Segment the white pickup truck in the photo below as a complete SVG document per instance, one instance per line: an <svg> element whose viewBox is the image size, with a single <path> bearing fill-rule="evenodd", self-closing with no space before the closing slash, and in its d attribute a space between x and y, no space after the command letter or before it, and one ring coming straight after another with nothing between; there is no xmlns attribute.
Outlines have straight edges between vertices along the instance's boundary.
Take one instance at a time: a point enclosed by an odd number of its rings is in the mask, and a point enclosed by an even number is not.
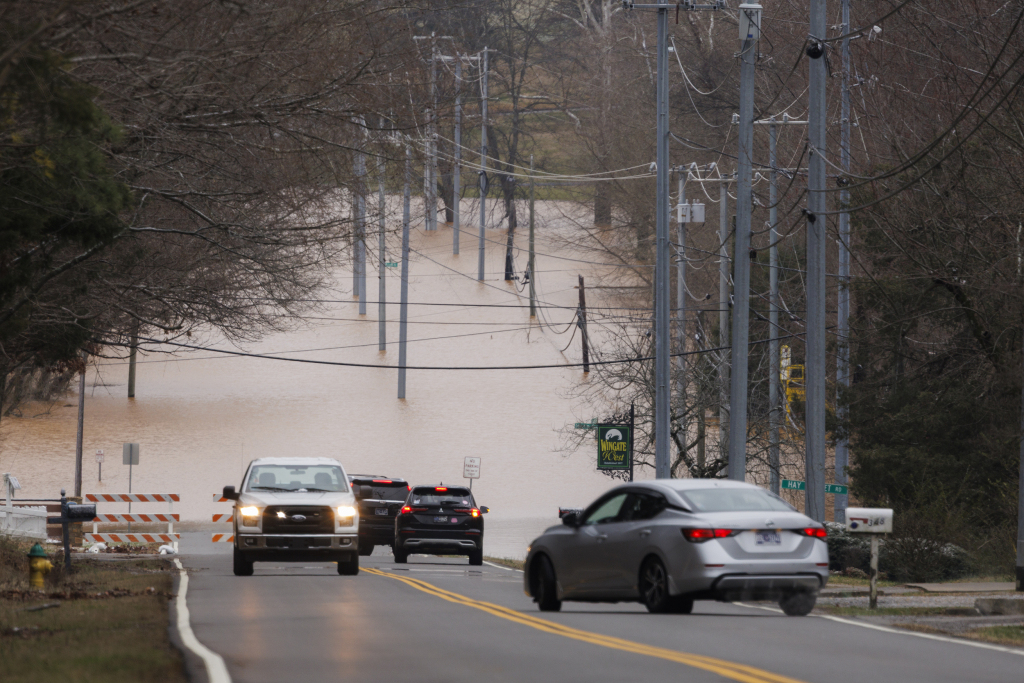
<svg viewBox="0 0 1024 683"><path fill-rule="evenodd" d="M233 486L224 486L223 497L234 501L234 575L252 576L255 561L336 561L339 575L356 575L359 570L358 539L358 507L341 462L328 458L262 458L250 462L239 491Z"/></svg>

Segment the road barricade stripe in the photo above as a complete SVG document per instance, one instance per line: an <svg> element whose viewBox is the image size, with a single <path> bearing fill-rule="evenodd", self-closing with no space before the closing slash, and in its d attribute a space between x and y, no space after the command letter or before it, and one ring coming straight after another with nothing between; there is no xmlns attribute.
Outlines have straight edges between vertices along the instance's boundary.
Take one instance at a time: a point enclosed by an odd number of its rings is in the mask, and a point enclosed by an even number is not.
<svg viewBox="0 0 1024 683"><path fill-rule="evenodd" d="M412 587L450 602L478 609L496 616L552 634L617 650L664 659L715 673L724 677L744 683L803 683L796 679L746 665L710 657L672 650L574 628L529 615L498 605L477 600L445 590L424 581L409 577L399 576L372 568L363 568L368 573L400 581Z"/></svg>
<svg viewBox="0 0 1024 683"><path fill-rule="evenodd" d="M225 523L233 521L233 513L221 513L217 514L212 514L212 522L225 522Z"/></svg>
<svg viewBox="0 0 1024 683"><path fill-rule="evenodd" d="M234 538L234 534L214 533L212 536L212 542L233 542Z"/></svg>
<svg viewBox="0 0 1024 683"><path fill-rule="evenodd" d="M221 494L213 494L212 497L213 502L232 502L231 500L226 498Z"/></svg>
<svg viewBox="0 0 1024 683"><path fill-rule="evenodd" d="M180 514L158 514L152 513L144 514L140 513L120 514L111 514L103 513L96 516L92 521L97 522L164 522L164 523L180 521Z"/></svg>
<svg viewBox="0 0 1024 683"><path fill-rule="evenodd" d="M161 542L165 543L176 542L180 540L180 534L174 533L143 534L137 533L87 533L84 535L86 540L95 542L116 543L154 543Z"/></svg>
<svg viewBox="0 0 1024 683"><path fill-rule="evenodd" d="M101 493L99 494L85 494L84 499L89 502L180 502L180 495L175 493Z"/></svg>

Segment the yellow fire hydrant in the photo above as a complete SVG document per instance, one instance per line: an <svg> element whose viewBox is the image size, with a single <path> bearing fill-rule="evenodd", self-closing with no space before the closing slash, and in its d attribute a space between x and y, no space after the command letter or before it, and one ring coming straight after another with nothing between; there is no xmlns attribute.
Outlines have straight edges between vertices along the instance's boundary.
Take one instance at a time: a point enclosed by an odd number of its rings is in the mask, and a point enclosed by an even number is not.
<svg viewBox="0 0 1024 683"><path fill-rule="evenodd" d="M52 570L52 565L46 553L40 544L35 543L28 554L30 571L30 586L34 588L44 589L44 577Z"/></svg>

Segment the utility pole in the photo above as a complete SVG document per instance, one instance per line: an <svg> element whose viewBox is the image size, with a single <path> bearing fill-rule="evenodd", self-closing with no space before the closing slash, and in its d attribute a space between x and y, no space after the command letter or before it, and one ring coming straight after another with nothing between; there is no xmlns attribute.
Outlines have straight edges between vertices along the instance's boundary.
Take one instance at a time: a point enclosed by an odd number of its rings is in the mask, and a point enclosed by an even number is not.
<svg viewBox="0 0 1024 683"><path fill-rule="evenodd" d="M839 229L838 262L839 276L837 302L837 386L836 412L839 423L846 420L847 410L841 393L850 386L849 308L850 300L850 214L844 210L849 207L849 192L846 186L851 164L850 133L851 120L849 79L850 75L850 38L846 37L842 42L841 135L840 141L842 166L847 177L842 179L843 184L840 194L840 205L843 210L839 215ZM838 438L835 447L835 484L847 484L846 470L849 462L849 444L847 438ZM839 523L844 523L848 497L844 494L834 494L834 520ZM848 36L850 32L850 0L842 0L842 33Z"/></svg>
<svg viewBox="0 0 1024 683"><path fill-rule="evenodd" d="M386 299L385 292L386 288L385 279L386 265L385 242L385 164L382 155L378 157L379 190L378 195L378 249L379 253L378 262L379 289L378 298L378 313L379 351L386 351Z"/></svg>
<svg viewBox="0 0 1024 683"><path fill-rule="evenodd" d="M739 21L741 52L741 70L737 181L737 219L734 249L734 295L732 337L734 360L730 392L730 407L731 411L728 473L730 480L745 481L746 459L749 329L750 247L752 212L752 163L754 78L762 7L758 4L740 4L739 9Z"/></svg>
<svg viewBox="0 0 1024 683"><path fill-rule="evenodd" d="M83 364L79 382L79 391L78 414L75 464L74 485L75 497L81 497L82 493L82 471L84 424L84 413L85 393L86 373L88 358L88 353L84 349L81 353Z"/></svg>
<svg viewBox="0 0 1024 683"><path fill-rule="evenodd" d="M686 414L686 386L685 363L686 341L686 322L685 318L686 300L686 254L685 250L686 240L686 233L683 212L686 203L685 184L688 179L689 171L687 167L683 166L678 169L677 188L677 200L679 207L677 214L677 285L676 298L677 304L676 317L677 347L680 354L677 358L677 366L678 378L677 385L679 412L682 423L681 428L684 445L688 437L688 431L685 418ZM693 219L690 215L686 219Z"/></svg>
<svg viewBox="0 0 1024 683"><path fill-rule="evenodd" d="M437 51L432 34L431 39L430 73L431 105L428 121L428 136L427 151L428 151L426 180L427 184L425 198L427 204L426 219L426 231L433 231L437 229L437 108L437 71L436 67L437 57Z"/></svg>
<svg viewBox="0 0 1024 683"><path fill-rule="evenodd" d="M1018 518L1016 572L1016 591L1024 591L1024 389L1022 389L1022 407L1020 453L1018 497Z"/></svg>
<svg viewBox="0 0 1024 683"><path fill-rule="evenodd" d="M531 153L530 160L530 189L529 212L529 251L528 272L530 304L530 314L531 318L536 316L536 301L535 280L534 276L535 268L535 190L534 167L534 157Z"/></svg>
<svg viewBox="0 0 1024 683"><path fill-rule="evenodd" d="M770 235L769 258L770 274L769 315L769 447L770 490L778 496L780 492L780 371L779 346L779 293L778 242L779 236L777 225L778 218L777 207L778 200L777 181L777 128L773 115L769 129L769 162L770 166L769 213Z"/></svg>
<svg viewBox="0 0 1024 683"><path fill-rule="evenodd" d="M582 344L583 372L589 374L589 343L587 325L584 277L579 275L579 283L578 287L579 293L578 326L581 332Z"/></svg>
<svg viewBox="0 0 1024 683"><path fill-rule="evenodd" d="M128 382L128 398L135 398L136 371L136 366L138 343L139 324L137 320L133 325L130 343Z"/></svg>
<svg viewBox="0 0 1024 683"><path fill-rule="evenodd" d="M669 248L668 225L669 193L668 71L667 48L668 6L659 4L657 8L657 123L656 154L657 170L656 219L655 336L655 478L670 478L670 395L669 390L670 370L669 289Z"/></svg>
<svg viewBox="0 0 1024 683"><path fill-rule="evenodd" d="M406 395L407 328L408 308L409 256L410 208L411 156L410 147L406 146L405 151L405 164L404 181L401 268L400 300L399 355L398 386L398 399L405 399Z"/></svg>
<svg viewBox="0 0 1024 683"><path fill-rule="evenodd" d="M481 71L481 156L479 176L480 193L479 214L478 280L483 282L485 275L485 229L487 178L486 174L488 149L487 136L488 74L488 50L485 46L482 52Z"/></svg>
<svg viewBox="0 0 1024 683"><path fill-rule="evenodd" d="M461 101L462 67L462 59L456 50L455 57L455 82L454 141L453 188L453 255L459 255L460 224L461 170L461 139L462 108Z"/></svg>
<svg viewBox="0 0 1024 683"><path fill-rule="evenodd" d="M730 325L729 254L728 255L729 238L728 181L723 177L720 187L720 215L719 236L720 242L719 257L719 347L726 347L731 341L729 330ZM730 408L729 403L730 369L730 348L724 348L720 353L720 361L718 370L719 378L719 456L727 452Z"/></svg>
<svg viewBox="0 0 1024 683"><path fill-rule="evenodd" d="M808 119L809 159L807 223L807 319L805 360L806 396L805 475L806 485L805 514L818 522L825 520L825 464L826 338L826 284L825 271L827 234L826 197L826 119L827 115L825 47L826 25L826 0L810 0L809 42L806 53L810 59L809 76Z"/></svg>

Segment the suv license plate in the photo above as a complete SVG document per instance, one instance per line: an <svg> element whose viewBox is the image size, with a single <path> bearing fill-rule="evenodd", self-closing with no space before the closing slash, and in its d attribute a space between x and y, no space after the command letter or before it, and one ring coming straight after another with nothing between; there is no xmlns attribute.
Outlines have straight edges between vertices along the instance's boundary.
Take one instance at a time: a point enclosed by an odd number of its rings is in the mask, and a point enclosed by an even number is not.
<svg viewBox="0 0 1024 683"><path fill-rule="evenodd" d="M388 514L388 508L375 508L375 515L380 516L387 516Z"/></svg>
<svg viewBox="0 0 1024 683"><path fill-rule="evenodd" d="M781 539L780 534L776 531L759 531L755 533L755 541L756 545L781 545Z"/></svg>
<svg viewBox="0 0 1024 683"><path fill-rule="evenodd" d="M446 516L435 516L434 519L434 523L444 523L448 522L448 517Z"/></svg>

